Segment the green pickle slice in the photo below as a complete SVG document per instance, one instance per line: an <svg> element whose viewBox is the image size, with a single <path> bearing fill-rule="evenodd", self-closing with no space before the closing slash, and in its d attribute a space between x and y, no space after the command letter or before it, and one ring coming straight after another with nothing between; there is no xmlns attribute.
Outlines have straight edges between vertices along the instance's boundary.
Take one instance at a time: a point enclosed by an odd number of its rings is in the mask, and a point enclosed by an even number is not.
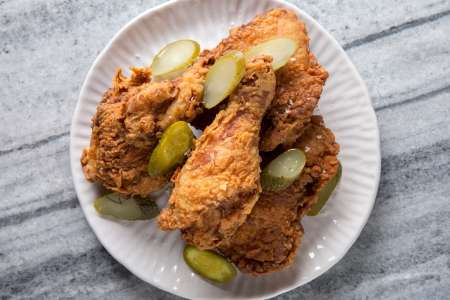
<svg viewBox="0 0 450 300"><path fill-rule="evenodd" d="M236 275L236 270L232 264L225 258L218 254L212 251L208 250L201 250L195 247L190 245L186 245L184 249L183 256L185 261L193 271L205 278L212 281L219 283L226 283L232 280Z"/></svg>
<svg viewBox="0 0 450 300"><path fill-rule="evenodd" d="M111 193L95 199L94 206L98 214L123 220L145 220L155 218L159 213L159 209L156 203L152 200L148 198L134 197L127 199L116 193Z"/></svg>
<svg viewBox="0 0 450 300"><path fill-rule="evenodd" d="M245 57L248 59L260 55L265 55L272 56L272 66L274 70L277 70L285 65L296 51L298 47L297 43L293 40L288 38L275 38L259 44L251 48L245 52Z"/></svg>
<svg viewBox="0 0 450 300"><path fill-rule="evenodd" d="M277 157L268 164L263 170L261 174L261 183L263 190L272 191L278 191L282 190L286 188L294 182L298 177L302 171L305 165L306 159L304 152L298 149L289 149Z"/></svg>
<svg viewBox="0 0 450 300"><path fill-rule="evenodd" d="M240 82L245 72L245 59L243 54L238 51L229 51L219 58L209 70L204 85L205 89L203 103L206 108L210 109L217 105L231 94Z"/></svg>
<svg viewBox="0 0 450 300"><path fill-rule="evenodd" d="M148 171L150 176L160 176L168 174L171 171L178 165L184 161L186 153L191 149L194 137L192 130L186 122L182 121L177 121L168 127L164 132L158 144L153 151L149 160Z"/></svg>
<svg viewBox="0 0 450 300"><path fill-rule="evenodd" d="M339 164L338 169L336 174L327 182L325 184L321 189L319 192L319 198L315 205L307 212L308 217L309 216L315 216L319 214L321 210L328 200L335 189L335 188L339 182L342 175L342 167L340 163Z"/></svg>
<svg viewBox="0 0 450 300"><path fill-rule="evenodd" d="M156 79L167 79L175 77L181 72L191 65L200 53L200 45L196 41L190 40L178 40L167 45L159 51L152 61L152 72Z"/></svg>

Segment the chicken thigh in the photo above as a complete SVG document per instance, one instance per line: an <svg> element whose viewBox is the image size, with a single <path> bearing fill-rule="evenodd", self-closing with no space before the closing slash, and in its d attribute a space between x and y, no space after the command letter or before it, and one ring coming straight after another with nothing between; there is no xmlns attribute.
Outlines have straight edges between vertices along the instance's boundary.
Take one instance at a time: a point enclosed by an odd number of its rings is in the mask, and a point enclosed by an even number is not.
<svg viewBox="0 0 450 300"><path fill-rule="evenodd" d="M281 270L293 263L298 248L303 235L303 229L300 222L305 213L315 204L318 198L318 193L322 186L335 175L338 169L338 161L336 157L339 151L339 146L335 141L333 133L325 126L321 117L313 116L311 122L294 146L304 151L306 155L306 164L300 176L294 183L284 190L279 192L272 192L264 191L245 222L230 239L220 246L219 250L233 261L242 272L259 275Z"/></svg>

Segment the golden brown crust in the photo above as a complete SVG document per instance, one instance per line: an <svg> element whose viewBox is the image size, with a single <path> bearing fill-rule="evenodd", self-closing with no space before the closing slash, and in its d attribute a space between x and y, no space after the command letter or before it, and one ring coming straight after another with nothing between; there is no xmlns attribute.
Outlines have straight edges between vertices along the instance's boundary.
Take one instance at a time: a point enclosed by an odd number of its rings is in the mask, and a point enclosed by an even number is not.
<svg viewBox="0 0 450 300"><path fill-rule="evenodd" d="M210 249L215 247L223 240L232 235L235 231L245 220L259 196L260 189L259 178L259 165L260 161L258 148L261 119L273 98L275 90L275 75L270 65L271 59L266 57L247 64L246 74L235 92L231 95L226 109L218 113L212 124L206 128L204 132L196 142L195 147L187 161L175 178L175 185L169 200L169 207L162 212L159 218L160 227L165 230L183 229L183 237L188 242L204 249Z"/></svg>
<svg viewBox="0 0 450 300"><path fill-rule="evenodd" d="M261 145L263 151L271 150L280 144L290 144L301 134L320 96L321 88L328 74L317 63L308 48L308 40L304 24L291 11L284 9L276 9L257 17L249 23L231 30L230 36L222 41L217 47L210 51L203 51L198 61L178 79L159 82L150 82L151 72L145 68L132 68L132 75L130 79L124 77L119 69L114 79L112 89L106 92L93 120L93 128L90 147L83 151L81 161L85 175L88 180L100 182L108 189L127 195L137 194L145 196L150 192L160 189L166 183L166 177L151 177L146 174L147 157L155 145L162 130L174 122L180 120L190 121L202 111L201 101L204 81L208 68L214 60L226 51L234 49L243 51L260 42L279 36L289 37L300 44L296 54L288 64L277 72L277 87L275 99L265 121L267 125Z"/></svg>
<svg viewBox="0 0 450 300"><path fill-rule="evenodd" d="M177 120L191 120L201 109L201 97L203 90L202 82L207 71L207 58L201 57L192 67L179 78L172 80L166 80L157 82L151 81L151 71L147 68L131 68L132 74L130 78L125 78L119 68L113 80L113 87L106 92L94 115L90 147L83 150L81 161L86 178L91 181L99 182L108 189L126 195L140 195L145 197L150 193L161 189L167 182L167 178L162 176L149 177L147 169L148 158L157 141L158 137L164 129Z"/></svg>
<svg viewBox="0 0 450 300"><path fill-rule="evenodd" d="M318 102L321 95L323 86L328 76L327 71L320 66L313 54L309 54L309 60L308 67L305 69L303 64L298 64L293 60L277 72L277 91L275 99L265 119L267 124L261 144L261 151L271 151L281 144L285 146L292 145L303 132L305 128L310 121L311 116Z"/></svg>
<svg viewBox="0 0 450 300"><path fill-rule="evenodd" d="M303 230L300 221L304 214L317 200L318 191L337 171L338 162L336 157L339 151L339 146L335 141L333 133L325 127L321 117L314 116L310 125L306 128L304 133L294 145L304 151L307 159L305 167L301 175L291 186L280 192L263 192L246 221L236 232L231 239L221 246L219 250L233 261L242 272L259 275L278 271L292 264L295 258L303 234Z"/></svg>
<svg viewBox="0 0 450 300"><path fill-rule="evenodd" d="M309 41L304 23L300 21L294 12L286 9L274 9L255 18L247 24L230 30L230 36L224 39L212 52L216 57L229 50L237 50L244 51L257 44L278 37L287 37L297 42L299 48L288 63L276 72L277 80L277 88L275 97L264 121L265 125L261 146L261 151L273 151L279 144L289 145L296 141L308 123L318 102L328 74L326 70L320 66L313 54L309 50Z"/></svg>

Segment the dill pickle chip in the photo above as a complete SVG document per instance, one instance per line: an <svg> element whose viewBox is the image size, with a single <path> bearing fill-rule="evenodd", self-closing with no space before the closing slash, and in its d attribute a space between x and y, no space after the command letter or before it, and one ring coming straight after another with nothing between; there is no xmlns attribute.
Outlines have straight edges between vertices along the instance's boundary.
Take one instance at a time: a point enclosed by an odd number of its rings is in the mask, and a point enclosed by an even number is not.
<svg viewBox="0 0 450 300"><path fill-rule="evenodd" d="M232 264L225 258L218 254L212 251L208 250L201 250L195 247L190 245L186 245L184 249L183 256L185 261L193 271L205 278L212 281L219 283L225 283L231 281L236 275L236 270Z"/></svg>
<svg viewBox="0 0 450 300"><path fill-rule="evenodd" d="M159 209L155 202L149 198L133 197L127 199L116 193L111 193L95 199L94 206L96 210L100 215L112 217L123 220L143 220L155 218L159 213Z"/></svg>
<svg viewBox="0 0 450 300"><path fill-rule="evenodd" d="M285 189L297 179L304 167L306 160L304 152L298 149L289 149L277 157L268 164L263 170L261 174L261 183L263 190L274 191L279 191Z"/></svg>
<svg viewBox="0 0 450 300"><path fill-rule="evenodd" d="M168 127L164 132L158 144L153 151L149 160L148 171L151 176L159 176L168 174L171 171L178 165L184 161L186 153L189 151L192 146L194 137L192 130L186 122L182 121L177 121Z"/></svg>
<svg viewBox="0 0 450 300"><path fill-rule="evenodd" d="M157 54L154 58L151 66L153 75L158 79L166 79L174 77L191 65L200 53L200 45L196 42L192 40L178 40L167 45L157 53Z"/></svg>
<svg viewBox="0 0 450 300"><path fill-rule="evenodd" d="M210 109L217 105L231 94L240 82L245 72L245 59L243 54L238 51L229 51L219 58L209 70L205 82L205 89L203 103L206 108Z"/></svg>
<svg viewBox="0 0 450 300"><path fill-rule="evenodd" d="M338 169L336 174L327 182L325 184L321 189L319 192L319 198L315 205L307 212L308 217L309 216L315 216L319 214L321 210L328 200L339 182L342 175L342 167L340 163L339 164Z"/></svg>
<svg viewBox="0 0 450 300"><path fill-rule="evenodd" d="M297 43L293 40L288 38L284 38L275 38L262 43L258 44L246 51L244 55L248 59L260 55L265 55L272 56L272 66L274 70L277 70L285 65L296 51L298 47Z"/></svg>

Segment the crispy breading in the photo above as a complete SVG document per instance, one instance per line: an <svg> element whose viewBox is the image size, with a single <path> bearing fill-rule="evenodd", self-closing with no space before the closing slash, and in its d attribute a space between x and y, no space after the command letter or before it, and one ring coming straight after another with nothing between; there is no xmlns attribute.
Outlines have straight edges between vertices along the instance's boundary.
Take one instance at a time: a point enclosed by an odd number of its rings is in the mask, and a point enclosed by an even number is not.
<svg viewBox="0 0 450 300"><path fill-rule="evenodd" d="M167 183L167 178L162 176L149 176L147 169L149 155L156 144L159 136L164 129L174 122L180 120L191 121L202 108L203 83L207 70L208 52L204 52L202 57L186 72L179 78L172 80L166 80L157 82L151 81L151 72L149 68L131 68L132 74L130 78L124 77L119 68L113 80L113 87L106 92L94 116L90 147L84 149L81 159L84 173L88 180L98 182L107 188L125 195L140 195L145 197L151 192L161 189Z"/></svg>
<svg viewBox="0 0 450 300"><path fill-rule="evenodd" d="M231 236L244 221L258 199L260 192L259 167L260 159L258 150L261 121L275 94L275 75L271 65L271 57L263 57L247 63L245 75L240 84L230 97L227 107L223 111L219 112L212 124L207 127L195 144L195 148L175 179L175 185L169 200L169 207L163 210L159 218L160 227L165 230L183 229L183 237L189 243L203 249L210 249L216 247L225 239Z"/></svg>
<svg viewBox="0 0 450 300"><path fill-rule="evenodd" d="M323 87L328 76L328 72L319 65L314 55L310 52L308 66L305 70L303 65L293 62L288 64L277 72L277 90L276 97L274 102L265 119L268 125L265 129L263 139L261 145L261 151L270 151L274 149L279 145L288 146L293 144L303 132L309 122L314 110L317 105L321 95Z"/></svg>
<svg viewBox="0 0 450 300"><path fill-rule="evenodd" d="M307 211L317 200L320 188L337 173L338 161L336 157L339 151L339 146L335 141L333 133L325 126L321 117L313 115L312 122L307 127L301 137L295 142L294 146L304 151L306 155L306 164L301 175L291 186L280 192L263 192L246 221L236 232L233 237L221 246L219 250L233 261L242 272L259 275L281 270L292 264L294 260L303 235L303 231L300 220Z"/></svg>
<svg viewBox="0 0 450 300"><path fill-rule="evenodd" d="M276 72L277 80L277 88L275 97L264 121L265 126L261 146L261 151L272 151L280 144L287 145L291 144L297 140L310 120L312 114L319 100L323 86L328 76L327 71L320 66L315 57L309 50L309 43L305 25L292 11L285 9L275 9L256 17L247 24L230 30L230 36L226 38L212 51L213 55L217 56L229 50L237 50L244 51L259 43L278 37L287 37L297 42L298 48L295 54L286 65Z"/></svg>
<svg viewBox="0 0 450 300"><path fill-rule="evenodd" d="M119 69L113 81L113 87L105 93L94 117L92 134L90 147L83 151L81 161L86 178L91 181L99 182L106 188L127 195L137 194L144 196L153 191L160 189L167 181L165 177L150 177L146 170L148 157L154 147L161 132L175 121L181 120L192 121L202 110L203 83L209 66L227 50L239 50L244 51L256 44L278 36L288 37L296 41L299 47L293 58L284 67L277 71L277 86L275 99L264 123L266 124L261 145L263 151L273 150L279 144L290 144L300 135L318 101L327 73L318 64L308 48L308 40L304 24L291 11L284 9L276 9L257 17L249 23L231 30L230 35L211 51L203 51L196 63L179 78L160 82L150 82L151 73L148 68L132 68L132 75L130 79L125 78Z"/></svg>

